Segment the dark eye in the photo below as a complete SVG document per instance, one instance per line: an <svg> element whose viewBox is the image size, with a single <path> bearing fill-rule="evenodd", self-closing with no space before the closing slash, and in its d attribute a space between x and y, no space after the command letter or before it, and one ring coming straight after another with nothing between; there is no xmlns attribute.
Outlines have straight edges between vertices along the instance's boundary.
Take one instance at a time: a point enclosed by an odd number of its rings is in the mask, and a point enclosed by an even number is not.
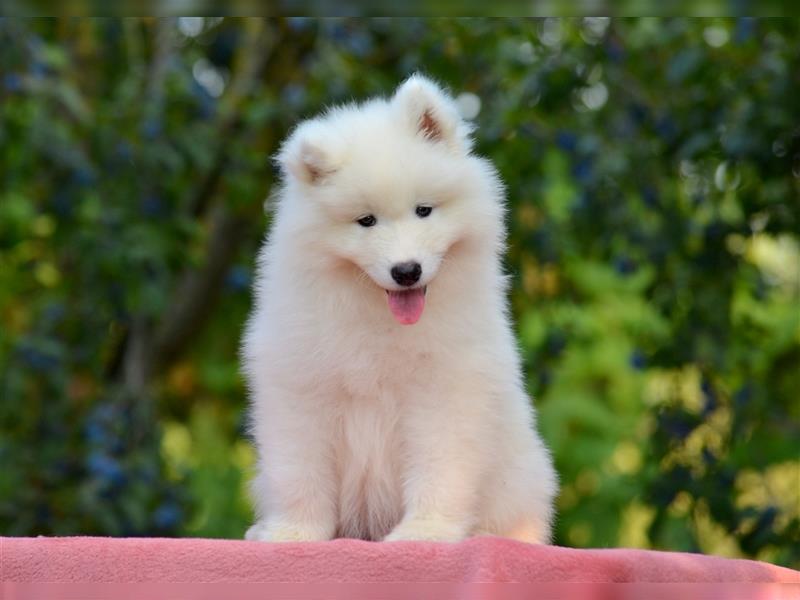
<svg viewBox="0 0 800 600"><path fill-rule="evenodd" d="M428 205L418 205L415 210L416 215L421 218L428 217L432 213L433 207Z"/></svg>
<svg viewBox="0 0 800 600"><path fill-rule="evenodd" d="M359 218L356 222L363 227L371 227L375 225L377 221L374 215L369 214Z"/></svg>

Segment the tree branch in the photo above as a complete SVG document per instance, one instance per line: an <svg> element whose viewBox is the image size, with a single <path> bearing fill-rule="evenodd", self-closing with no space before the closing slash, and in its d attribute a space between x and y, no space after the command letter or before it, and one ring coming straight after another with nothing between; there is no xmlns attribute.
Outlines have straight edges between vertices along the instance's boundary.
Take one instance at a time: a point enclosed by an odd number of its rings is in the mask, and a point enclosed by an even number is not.
<svg viewBox="0 0 800 600"><path fill-rule="evenodd" d="M126 389L137 397L146 396L153 365L151 361L152 324L148 318L142 315L134 315L123 345L120 350L123 354L121 375ZM169 62L173 49L173 41L174 21L169 18L158 18L155 24L153 58L148 70L143 113L144 120L161 118L163 112L164 96L164 88Z"/></svg>
<svg viewBox="0 0 800 600"><path fill-rule="evenodd" d="M228 269L238 249L247 221L244 217L232 214L224 206L216 206L210 216L210 231L204 254L207 260L200 268L188 271L183 275L176 288L168 308L161 320L161 326L156 333L149 359L151 364L150 372L155 373L160 371L173 361L183 350L187 342L199 330L211 311Z"/></svg>

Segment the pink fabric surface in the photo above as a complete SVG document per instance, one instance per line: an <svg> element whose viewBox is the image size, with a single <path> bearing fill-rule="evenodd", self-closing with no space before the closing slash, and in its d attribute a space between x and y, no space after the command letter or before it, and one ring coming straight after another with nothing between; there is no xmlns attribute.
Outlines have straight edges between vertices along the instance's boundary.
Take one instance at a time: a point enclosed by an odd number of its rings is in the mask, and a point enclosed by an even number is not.
<svg viewBox="0 0 800 600"><path fill-rule="evenodd" d="M691 554L623 549L600 549L582 550L551 546L538 546L497 538L475 538L457 544L400 542L374 543L351 540L337 540L329 542L276 544L227 540L75 537L65 538L0 538L0 581L16 583L49 582L100 583L167 582L186 583L307 582L603 582L800 583L800 572L760 562Z"/></svg>

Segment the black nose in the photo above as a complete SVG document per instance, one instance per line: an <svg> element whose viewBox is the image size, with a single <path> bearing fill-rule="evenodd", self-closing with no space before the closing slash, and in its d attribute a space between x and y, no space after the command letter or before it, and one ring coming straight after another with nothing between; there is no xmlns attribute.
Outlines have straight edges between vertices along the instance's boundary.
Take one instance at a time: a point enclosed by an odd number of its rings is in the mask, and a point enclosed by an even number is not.
<svg viewBox="0 0 800 600"><path fill-rule="evenodd" d="M391 272L392 277L399 285L406 286L410 286L418 282L421 276L422 270L421 266L418 262L410 261L397 264L392 267Z"/></svg>

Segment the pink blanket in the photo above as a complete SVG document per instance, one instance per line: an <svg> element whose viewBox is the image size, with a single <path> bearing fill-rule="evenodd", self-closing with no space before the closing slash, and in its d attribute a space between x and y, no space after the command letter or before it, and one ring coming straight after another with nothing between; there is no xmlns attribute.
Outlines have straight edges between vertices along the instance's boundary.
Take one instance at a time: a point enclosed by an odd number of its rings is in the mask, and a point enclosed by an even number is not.
<svg viewBox="0 0 800 600"><path fill-rule="evenodd" d="M152 582L194 583L275 582L697 582L758 583L779 582L800 584L800 572L760 562L681 553L618 549L582 550L551 546L538 546L497 538L477 538L454 544L397 542L393 543L373 543L351 540L338 540L330 542L273 544L256 542L200 539L41 538L0 538L0 572L3 582L27 583L38 582L111 583Z"/></svg>

